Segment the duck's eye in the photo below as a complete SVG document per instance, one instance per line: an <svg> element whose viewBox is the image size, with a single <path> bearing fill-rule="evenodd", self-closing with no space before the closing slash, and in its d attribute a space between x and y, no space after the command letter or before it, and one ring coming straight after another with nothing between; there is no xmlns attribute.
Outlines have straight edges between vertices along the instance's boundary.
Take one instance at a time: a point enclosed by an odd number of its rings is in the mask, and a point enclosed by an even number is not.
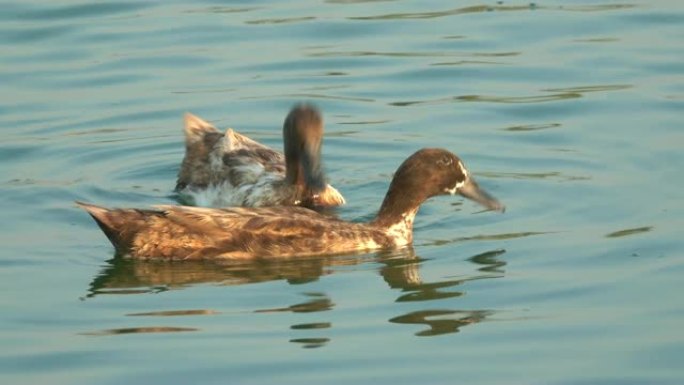
<svg viewBox="0 0 684 385"><path fill-rule="evenodd" d="M449 166L453 163L453 159L451 157L445 156L439 160L437 161L438 165L445 166Z"/></svg>

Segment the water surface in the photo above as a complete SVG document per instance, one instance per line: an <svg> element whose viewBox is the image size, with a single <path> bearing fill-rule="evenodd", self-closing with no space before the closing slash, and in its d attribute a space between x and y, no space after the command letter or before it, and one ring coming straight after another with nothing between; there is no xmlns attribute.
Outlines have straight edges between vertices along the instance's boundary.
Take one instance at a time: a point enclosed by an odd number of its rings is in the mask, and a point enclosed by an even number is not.
<svg viewBox="0 0 684 385"><path fill-rule="evenodd" d="M145 2L25 1L0 3L0 130L1 243L0 260L0 382L9 384L232 383L414 383L678 384L684 381L684 304L683 208L684 6L680 1L421 1L205 1ZM504 215L484 211L460 198L439 197L425 204L416 219L414 248L392 252L262 263L139 263L113 258L113 250L92 220L72 203L76 200L126 207L175 202L171 191L183 152L182 113L191 111L223 128L232 127L276 148L281 148L280 127L290 105L303 100L314 102L324 111L326 126L324 153L329 178L350 202L338 214L352 220L372 218L400 161L419 148L439 145L459 154L484 187L508 206Z"/></svg>

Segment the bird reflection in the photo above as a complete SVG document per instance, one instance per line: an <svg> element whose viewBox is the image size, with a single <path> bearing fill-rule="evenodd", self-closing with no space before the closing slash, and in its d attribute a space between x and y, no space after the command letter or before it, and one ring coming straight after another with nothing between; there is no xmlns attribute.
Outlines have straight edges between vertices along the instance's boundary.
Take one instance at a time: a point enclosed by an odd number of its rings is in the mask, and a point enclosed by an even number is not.
<svg viewBox="0 0 684 385"><path fill-rule="evenodd" d="M472 256L468 260L477 265L481 274L459 279L449 279L426 283L420 276L420 265L426 261L416 255L413 247L393 251L351 256L340 256L279 260L260 260L220 262L215 261L175 262L160 262L135 260L116 257L110 260L97 277L91 282L86 298L109 294L129 294L152 293L184 288L196 284L239 285L279 280L284 280L293 285L302 284L318 280L322 276L343 271L345 266L353 266L371 262L380 264L378 272L390 288L400 292L394 302L429 302L462 296L466 292L455 289L470 280L503 277L505 262L499 258L506 250L492 250ZM388 322L395 324L407 324L426 325L430 328L417 332L416 336L434 336L458 332L461 327L481 322L494 313L490 310L441 309L424 309L393 317ZM336 306L327 293L304 293L306 299L287 306L254 310L255 313L318 313L331 310ZM296 333L320 332L332 328L332 323L323 319L317 322L296 324L289 327ZM291 343L299 344L305 348L317 348L330 343L330 338L316 336L289 339Z"/></svg>
<svg viewBox="0 0 684 385"><path fill-rule="evenodd" d="M398 289L403 293L395 301L400 302L429 301L463 296L466 292L447 289L459 286L468 281L480 279L501 277L504 272L502 268L507 263L496 258L506 252L501 249L477 254L467 260L481 266L477 270L487 274L459 279L447 280L435 282L425 282L421 279L418 269L419 264L424 261L413 253L404 259L389 259L385 261L385 266L380 269L380 273L391 288ZM440 309L415 311L392 318L388 322L403 324L421 324L428 325L430 329L415 333L418 336L433 336L458 332L460 327L480 322L493 313L489 310L448 310Z"/></svg>
<svg viewBox="0 0 684 385"><path fill-rule="evenodd" d="M177 262L155 261L140 261L118 257L111 259L98 276L91 283L86 298L104 294L129 294L152 293L175 289L179 289L198 284L239 285L277 280L285 280L291 284L303 284L318 280L321 276L333 273L333 268L349 265L355 265L372 260L372 255L360 256L345 256L322 258L311 258L280 260L259 260L222 262L212 261L187 261Z"/></svg>
<svg viewBox="0 0 684 385"><path fill-rule="evenodd" d="M305 302L292 305L283 308L263 309L254 311L257 313L282 312L304 313L325 311L333 309L334 304L324 293L309 293L306 295L313 298Z"/></svg>
<svg viewBox="0 0 684 385"><path fill-rule="evenodd" d="M448 291L444 289L461 285L465 282L478 279L500 277L503 273L501 267L505 266L506 262L496 259L506 250L493 250L470 257L469 261L482 266L477 270L486 273L496 273L497 275L490 274L479 276L473 276L460 279L446 280L435 282L423 282L418 271L419 265L423 260L412 253L403 259L388 259L384 261L385 266L380 269L380 273L391 288L398 289L405 293L397 298L396 302L428 301L462 296L465 292L459 291Z"/></svg>
<svg viewBox="0 0 684 385"><path fill-rule="evenodd" d="M451 310L425 310L413 312L390 319L389 321L393 323L406 324L425 324L431 328L415 333L418 336L433 336L458 332L461 327L481 322L493 313L492 311L482 310L465 311ZM431 319L429 318L441 317L437 319Z"/></svg>

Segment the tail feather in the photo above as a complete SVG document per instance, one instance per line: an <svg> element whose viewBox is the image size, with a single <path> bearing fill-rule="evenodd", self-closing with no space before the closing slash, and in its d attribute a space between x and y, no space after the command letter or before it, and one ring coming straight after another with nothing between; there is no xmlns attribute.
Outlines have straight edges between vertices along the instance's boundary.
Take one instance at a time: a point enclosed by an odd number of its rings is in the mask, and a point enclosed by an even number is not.
<svg viewBox="0 0 684 385"><path fill-rule="evenodd" d="M197 116L187 112L184 117L184 130L186 138L186 143L193 143L202 141L204 137L207 133L219 133L218 129L210 123Z"/></svg>
<svg viewBox="0 0 684 385"><path fill-rule="evenodd" d="M133 241L133 237L138 230L136 224L140 219L144 219L142 213L137 210L115 210L87 203L76 201L75 203L89 213L110 241L117 251L125 253L129 251Z"/></svg>

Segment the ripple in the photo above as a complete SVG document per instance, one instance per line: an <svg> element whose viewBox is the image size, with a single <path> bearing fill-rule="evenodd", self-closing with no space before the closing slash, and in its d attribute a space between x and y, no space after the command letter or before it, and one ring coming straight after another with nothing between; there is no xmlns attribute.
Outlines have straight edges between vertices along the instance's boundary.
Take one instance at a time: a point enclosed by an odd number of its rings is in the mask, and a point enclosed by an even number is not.
<svg viewBox="0 0 684 385"><path fill-rule="evenodd" d="M320 322L316 323L311 323L299 324L291 325L290 329L297 330L303 330L322 329L326 329L331 327L333 325L329 322Z"/></svg>
<svg viewBox="0 0 684 385"><path fill-rule="evenodd" d="M466 95L443 98L428 100L404 101L390 102L389 105L402 107L418 105L433 105L457 102L480 102L493 103L516 104L524 104L548 102L552 102L578 98L582 97L581 93L573 92L566 92L548 95L530 96L497 96L475 95Z"/></svg>
<svg viewBox="0 0 684 385"><path fill-rule="evenodd" d="M481 322L494 313L493 311L485 310L474 310L470 311L456 310L423 310L412 312L399 316L390 319L389 322L403 324L428 325L429 329L415 333L416 336L427 337L459 332L460 328Z"/></svg>
<svg viewBox="0 0 684 385"><path fill-rule="evenodd" d="M567 175L564 173L552 171L550 172L526 173L508 172L480 172L479 174L484 177L491 178L526 180L543 179L553 179L565 182L568 181L578 181L591 180L591 176L573 175Z"/></svg>
<svg viewBox="0 0 684 385"><path fill-rule="evenodd" d="M96 336L108 336L117 335L136 334L159 333L172 333L181 332L200 331L196 328L179 327L159 326L152 326L150 327L136 327L122 328L108 329L100 331L80 333L81 335Z"/></svg>
<svg viewBox="0 0 684 385"><path fill-rule="evenodd" d="M606 85L600 85L580 86L564 88L558 88L542 89L542 91L549 92L574 93L587 93L592 92L613 91L629 89L633 87L633 85L625 84L610 84Z"/></svg>
<svg viewBox="0 0 684 385"><path fill-rule="evenodd" d="M428 19L465 14L478 13L497 11L525 11L539 8L528 3L528 5L518 6L504 6L500 5L496 6L490 6L482 5L465 7L445 10L441 11L423 12L413 12L386 14L370 16L347 17L350 20L392 20L415 19Z"/></svg>
<svg viewBox="0 0 684 385"><path fill-rule="evenodd" d="M457 66L472 65L476 66L485 65L508 65L508 63L497 62L489 61L467 60L461 60L459 61L443 62L431 63L430 66Z"/></svg>
<svg viewBox="0 0 684 385"><path fill-rule="evenodd" d="M308 21L317 19L316 17L310 16L304 17L280 18L263 19L251 20L244 22L247 24L257 25L260 24L284 24L299 23L303 21Z"/></svg>
<svg viewBox="0 0 684 385"><path fill-rule="evenodd" d="M70 186L77 185L85 180L81 178L70 180L44 180L29 178L25 178L23 179L13 179L6 182L2 183L2 185L11 186L44 186L42 187L49 186Z"/></svg>
<svg viewBox="0 0 684 385"><path fill-rule="evenodd" d="M325 0L326 3L335 4L355 4L366 3L385 2L393 2L398 0Z"/></svg>
<svg viewBox="0 0 684 385"><path fill-rule="evenodd" d="M330 343L330 338L296 338L289 341L293 343L302 344L304 348L317 348L325 346L329 341Z"/></svg>
<svg viewBox="0 0 684 385"><path fill-rule="evenodd" d="M541 124L519 125L507 127L502 129L503 131L520 132L534 131L545 130L547 129L561 127L561 123L549 123L545 124Z"/></svg>
<svg viewBox="0 0 684 385"><path fill-rule="evenodd" d="M509 104L530 103L536 103L557 101L562 100L573 99L581 97L580 93L576 92L563 92L549 95L529 96L515 96L509 97L497 96L475 95L466 95L457 97L454 99L460 101L473 102L507 103Z"/></svg>
<svg viewBox="0 0 684 385"><path fill-rule="evenodd" d="M205 94L224 93L228 93L233 92L237 90L236 88L220 88L216 89L212 89L194 90L182 90L170 91L171 94Z"/></svg>
<svg viewBox="0 0 684 385"><path fill-rule="evenodd" d="M345 125L370 125L383 124L388 123L393 121L389 120L373 120L371 121L354 121L340 122L336 122L336 124Z"/></svg>
<svg viewBox="0 0 684 385"><path fill-rule="evenodd" d="M459 237L451 239L437 240L429 241L421 244L421 246L439 246L454 243L468 241L494 241L514 239L540 235L552 234L556 232L541 232L530 231L526 232L504 233L495 234L479 235L464 237Z"/></svg>
<svg viewBox="0 0 684 385"><path fill-rule="evenodd" d="M288 99L297 98L322 99L365 102L375 102L375 100L370 98L350 97L346 96L332 95L313 93L295 93L291 94L271 95L256 96L244 97L238 99L243 100L254 100L261 99L284 98Z"/></svg>
<svg viewBox="0 0 684 385"><path fill-rule="evenodd" d="M608 4L586 5L562 6L558 8L566 11L579 12L597 12L630 9L638 6L634 4L622 4Z"/></svg>
<svg viewBox="0 0 684 385"><path fill-rule="evenodd" d="M573 42L588 43L604 43L617 42L621 40L618 38L606 37L604 38L596 38L578 39L574 39Z"/></svg>
<svg viewBox="0 0 684 385"><path fill-rule="evenodd" d="M642 227L626 229L613 232L605 235L605 237L610 238L615 238L629 236L642 233L651 231L653 228L653 226L644 226L646 227Z"/></svg>
<svg viewBox="0 0 684 385"><path fill-rule="evenodd" d="M244 7L240 8L236 7L216 6L187 10L183 12L188 14L197 13L207 13L220 14L241 13L262 9L258 7Z"/></svg>
<svg viewBox="0 0 684 385"><path fill-rule="evenodd" d="M15 15L18 19L27 20L36 20L40 21L74 19L80 19L90 17L99 17L135 11L152 6L146 3L130 2L99 2L80 5L65 6L49 8L44 6L38 10L24 11Z"/></svg>
<svg viewBox="0 0 684 385"><path fill-rule="evenodd" d="M498 249L478 254L469 258L469 261L478 265L480 265L483 267L478 268L478 271L490 273L504 274L502 267L508 264L504 261L497 258L507 251L503 249Z"/></svg>
<svg viewBox="0 0 684 385"><path fill-rule="evenodd" d="M322 52L311 52L306 54L307 56L314 57L363 57L368 56L391 57L457 57L461 56L488 57L504 57L520 55L522 53L515 51L493 52L456 52L434 51L425 52L425 51L418 52L378 51L326 51Z"/></svg>
<svg viewBox="0 0 684 385"><path fill-rule="evenodd" d="M165 317L182 316L205 315L215 315L221 313L213 310L203 309L194 309L192 310L178 310L160 311L137 313L130 313L125 315L130 316L160 316Z"/></svg>
<svg viewBox="0 0 684 385"><path fill-rule="evenodd" d="M277 308L265 309L256 310L255 313L289 312L298 313L305 313L325 311L332 310L335 304L328 298L315 298L308 301L301 303L296 304L281 308Z"/></svg>
<svg viewBox="0 0 684 385"><path fill-rule="evenodd" d="M75 30L74 26L66 25L60 26L38 27L25 28L0 29L0 42L8 44L25 43L32 43L59 38Z"/></svg>

